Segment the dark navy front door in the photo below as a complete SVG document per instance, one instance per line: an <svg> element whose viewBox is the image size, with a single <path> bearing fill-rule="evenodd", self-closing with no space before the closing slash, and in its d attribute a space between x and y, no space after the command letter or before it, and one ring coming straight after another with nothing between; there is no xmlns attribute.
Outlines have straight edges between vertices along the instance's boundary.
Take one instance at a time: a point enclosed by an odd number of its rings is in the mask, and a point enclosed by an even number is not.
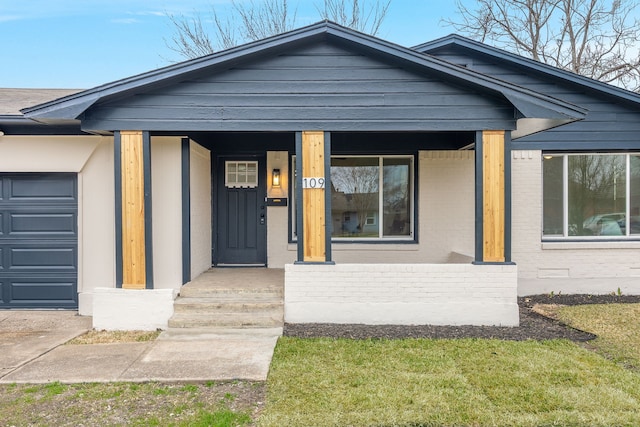
<svg viewBox="0 0 640 427"><path fill-rule="evenodd" d="M222 266L227 265L266 265L266 209L265 205L266 187L265 179L266 175L264 157L248 157L244 158L230 157L219 157L217 167L217 181L216 234L216 244L214 248L214 264Z"/></svg>

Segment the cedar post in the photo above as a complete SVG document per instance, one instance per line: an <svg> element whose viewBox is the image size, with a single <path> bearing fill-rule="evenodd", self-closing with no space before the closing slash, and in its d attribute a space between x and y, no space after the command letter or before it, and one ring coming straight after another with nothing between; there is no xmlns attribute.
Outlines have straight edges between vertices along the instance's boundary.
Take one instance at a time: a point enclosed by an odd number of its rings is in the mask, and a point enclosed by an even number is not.
<svg viewBox="0 0 640 427"><path fill-rule="evenodd" d="M482 208L483 262L505 262L505 141L505 130L492 130L482 132L482 197L483 203Z"/></svg>
<svg viewBox="0 0 640 427"><path fill-rule="evenodd" d="M325 133L321 131L303 131L302 136L302 178L303 232L304 240L303 245L303 262L326 262L326 226L325 193L326 189L325 168Z"/></svg>
<svg viewBox="0 0 640 427"><path fill-rule="evenodd" d="M126 289L138 289L153 288L153 283L151 248L151 221L150 154L150 140L148 132L136 131L121 131L116 133L115 155L116 167L116 257L117 285Z"/></svg>

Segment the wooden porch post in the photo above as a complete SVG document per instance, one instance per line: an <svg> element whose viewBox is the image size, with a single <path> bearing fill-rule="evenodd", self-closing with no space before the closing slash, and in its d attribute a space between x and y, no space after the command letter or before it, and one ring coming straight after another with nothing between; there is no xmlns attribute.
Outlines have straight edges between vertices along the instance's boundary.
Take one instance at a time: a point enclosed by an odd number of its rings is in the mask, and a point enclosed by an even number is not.
<svg viewBox="0 0 640 427"><path fill-rule="evenodd" d="M300 134L297 150L298 159L297 188L299 189L297 198L298 202L298 262L326 263L331 261L330 231L327 227L327 211L330 207L330 179L330 175L328 163L330 156L330 143L329 134L322 131L304 131Z"/></svg>
<svg viewBox="0 0 640 427"><path fill-rule="evenodd" d="M150 163L150 138L148 132L138 131L120 131L115 134L116 199L116 278L117 286L127 289L138 289L153 288L153 276L151 242L151 186Z"/></svg>
<svg viewBox="0 0 640 427"><path fill-rule="evenodd" d="M479 205L476 209L476 216L480 216L476 221L476 239L481 241L483 245L476 243L476 262L510 262L510 256L507 252L507 233L510 229L509 218L507 218L506 199L506 189L510 188L505 181L506 177L505 170L508 170L505 140L505 131L501 130L482 131L480 140L476 142L476 200Z"/></svg>

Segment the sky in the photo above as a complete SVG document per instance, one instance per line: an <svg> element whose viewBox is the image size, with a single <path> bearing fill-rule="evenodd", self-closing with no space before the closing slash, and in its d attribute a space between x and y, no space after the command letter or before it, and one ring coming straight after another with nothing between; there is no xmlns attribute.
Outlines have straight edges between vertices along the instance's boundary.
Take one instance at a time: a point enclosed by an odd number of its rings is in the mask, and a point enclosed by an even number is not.
<svg viewBox="0 0 640 427"><path fill-rule="evenodd" d="M0 0L0 87L23 88L60 88L85 89L165 66L184 59L168 48L167 43L175 32L167 15L192 16L198 12L207 17L213 4L222 15L227 8L230 0ZM378 37L409 47L452 33L453 29L442 23L442 18L455 18L455 2L451 0L393 0ZM322 0L298 0L297 21L299 26L310 24L320 20L316 6Z"/></svg>

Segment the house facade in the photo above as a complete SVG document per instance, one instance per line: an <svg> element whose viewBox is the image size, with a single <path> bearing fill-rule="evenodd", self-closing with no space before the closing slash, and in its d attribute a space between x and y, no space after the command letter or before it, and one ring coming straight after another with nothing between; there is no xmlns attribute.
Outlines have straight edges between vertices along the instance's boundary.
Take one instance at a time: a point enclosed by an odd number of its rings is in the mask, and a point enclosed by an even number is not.
<svg viewBox="0 0 640 427"><path fill-rule="evenodd" d="M454 35L409 49L325 21L295 31L80 92L53 94L0 90L23 108L0 110L0 197L1 308L77 308L100 328L165 328L181 286L210 268L244 266L285 268L285 322L518 325L517 295L552 292L639 293L640 140L640 96L520 58Z"/></svg>

